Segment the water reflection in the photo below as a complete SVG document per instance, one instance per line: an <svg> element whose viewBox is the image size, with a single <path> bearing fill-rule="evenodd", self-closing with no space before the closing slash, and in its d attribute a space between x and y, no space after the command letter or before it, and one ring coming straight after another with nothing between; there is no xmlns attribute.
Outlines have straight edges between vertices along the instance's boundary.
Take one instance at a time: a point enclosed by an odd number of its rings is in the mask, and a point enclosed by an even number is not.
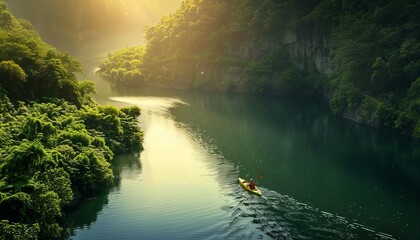
<svg viewBox="0 0 420 240"><path fill-rule="evenodd" d="M190 105L177 108L173 110L176 121L184 123L206 141L215 145L219 153L239 167L240 172L255 178L262 173L266 176L260 183L265 187L280 193L289 195L319 209L346 217L365 226L370 226L378 231L389 231L398 236L412 237L418 235L419 225L415 219L420 207L417 203L419 199L420 173L418 143L390 132L352 123L332 116L322 102L316 99L296 99L235 94L210 93L188 95ZM313 232L321 232L318 227Z"/></svg>
<svg viewBox="0 0 420 240"><path fill-rule="evenodd" d="M403 199L393 196L394 192L409 189L410 183L418 186L406 177L397 178L395 185L386 182L388 161L404 161L412 163L413 154L407 154L405 147L398 141L382 140L374 130L337 119L322 108L322 103L303 99L294 101L280 98L261 98L261 96L164 90L157 93L149 89L141 89L136 96L112 97L113 105L126 104L140 105L142 109L141 123L145 133L145 150L142 154L142 162L130 161L118 168L122 179L121 185L109 194L113 201L100 214L102 220L92 225L92 229L80 230L75 238L82 239L99 236L106 238L135 239L139 236L150 239L168 238L181 239L192 236L213 239L270 239L391 239L402 236L415 236L417 225L406 227L405 223L414 221L419 205L410 203L418 198L405 195ZM257 177L261 172L265 177L259 181L264 197L259 198L244 191L237 182L237 177ZM383 163L379 149L389 152L387 144L393 144L392 156ZM118 229L107 229L118 224ZM159 230L165 225L166 231ZM373 175L375 169L380 172Z"/></svg>
<svg viewBox="0 0 420 240"><path fill-rule="evenodd" d="M128 154L117 156L113 159L113 165L112 165L115 178L113 186L96 193L92 194L92 196L84 200L66 212L66 226L70 236L75 235L76 230L87 229L97 221L98 216L103 209L109 204L109 194L120 190L121 182L122 179L137 179L141 171L141 163L139 158L140 154L138 153L134 153L132 154Z"/></svg>

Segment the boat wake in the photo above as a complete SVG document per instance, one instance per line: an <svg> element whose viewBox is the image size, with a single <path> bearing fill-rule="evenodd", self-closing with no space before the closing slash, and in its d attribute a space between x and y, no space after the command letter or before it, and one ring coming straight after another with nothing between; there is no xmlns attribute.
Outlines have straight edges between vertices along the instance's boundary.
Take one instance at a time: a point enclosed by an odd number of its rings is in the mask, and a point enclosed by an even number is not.
<svg viewBox="0 0 420 240"><path fill-rule="evenodd" d="M332 239L336 240L343 239L365 239L388 240L396 239L390 235L376 231L372 228L357 223L346 219L343 217L313 208L307 204L301 203L289 196L280 194L274 191L262 188L263 196L260 197L252 195L246 192L237 184L236 198L232 205L222 207L222 209L231 215L228 231L229 231L229 238L236 238L283 239L289 240L294 239Z"/></svg>

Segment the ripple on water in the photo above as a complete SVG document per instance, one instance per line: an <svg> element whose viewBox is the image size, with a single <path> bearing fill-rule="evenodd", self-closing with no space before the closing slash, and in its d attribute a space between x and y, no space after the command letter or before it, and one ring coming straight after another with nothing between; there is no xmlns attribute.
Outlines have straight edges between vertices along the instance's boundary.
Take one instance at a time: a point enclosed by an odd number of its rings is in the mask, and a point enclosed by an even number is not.
<svg viewBox="0 0 420 240"><path fill-rule="evenodd" d="M317 217L314 214L301 212L289 212L284 214L284 217L289 220L295 222L304 222L309 224L310 223L315 222Z"/></svg>
<svg viewBox="0 0 420 240"><path fill-rule="evenodd" d="M339 231L328 228L318 227L311 227L306 230L309 234L317 239L329 239L333 240L340 239L350 239L352 238L348 238L347 234L345 234Z"/></svg>
<svg viewBox="0 0 420 240"><path fill-rule="evenodd" d="M232 204L224 206L220 209L224 211L231 213L229 230L234 236L238 236L249 239L250 238L254 239L255 236L250 236L243 228L253 226L263 233L264 237L272 239L298 239L302 240L325 239L343 240L354 239L374 239L389 240L393 239L391 235L379 233L373 229L357 223L343 217L339 216L314 208L307 204L301 203L289 196L280 194L274 191L270 191L266 189L262 189L264 193L263 197L255 196L246 192L238 184L236 194L238 195L235 199L237 205Z"/></svg>

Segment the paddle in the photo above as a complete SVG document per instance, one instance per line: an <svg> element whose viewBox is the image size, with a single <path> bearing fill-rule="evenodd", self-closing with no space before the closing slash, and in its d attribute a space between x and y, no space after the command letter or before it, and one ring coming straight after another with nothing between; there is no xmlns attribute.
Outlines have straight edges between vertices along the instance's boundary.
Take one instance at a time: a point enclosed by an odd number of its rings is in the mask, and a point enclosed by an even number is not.
<svg viewBox="0 0 420 240"><path fill-rule="evenodd" d="M256 182L256 185L259 185L259 181L263 179L263 175L261 172L260 175L258 177L258 182Z"/></svg>

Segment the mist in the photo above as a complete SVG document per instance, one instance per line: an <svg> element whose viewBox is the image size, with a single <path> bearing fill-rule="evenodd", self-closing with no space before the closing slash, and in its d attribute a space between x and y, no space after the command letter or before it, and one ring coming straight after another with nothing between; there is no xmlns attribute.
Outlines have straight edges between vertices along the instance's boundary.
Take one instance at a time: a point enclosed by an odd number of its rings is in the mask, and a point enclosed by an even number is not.
<svg viewBox="0 0 420 240"><path fill-rule="evenodd" d="M93 40L98 40L99 38L131 33L137 35L139 39L142 39L142 34L147 26L155 25L163 15L167 15L173 12L179 7L181 0L73 0L5 0L13 14L16 16L30 21L45 41L53 45L59 49L68 51L76 48L83 42Z"/></svg>

